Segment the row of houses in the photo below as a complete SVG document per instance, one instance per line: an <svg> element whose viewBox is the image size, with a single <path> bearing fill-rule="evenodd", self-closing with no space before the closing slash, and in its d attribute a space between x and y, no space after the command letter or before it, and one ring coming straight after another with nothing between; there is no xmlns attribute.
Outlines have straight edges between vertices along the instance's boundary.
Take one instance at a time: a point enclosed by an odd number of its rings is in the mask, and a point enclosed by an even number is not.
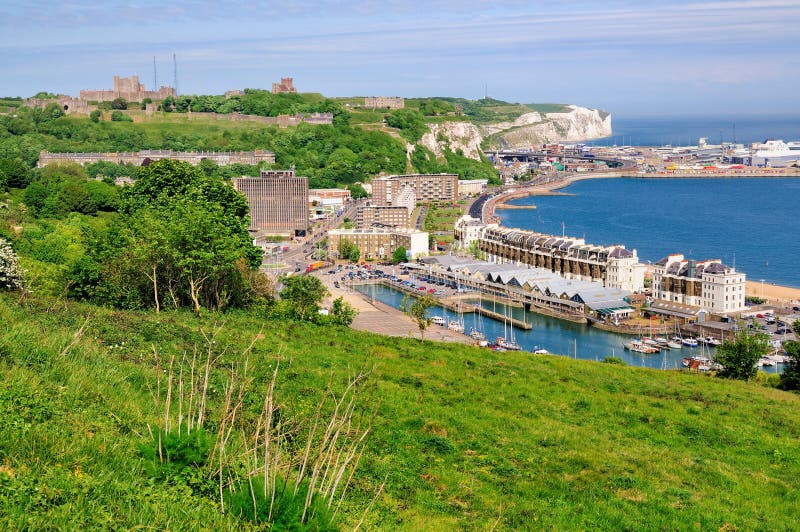
<svg viewBox="0 0 800 532"><path fill-rule="evenodd" d="M463 248L469 248L474 241L490 262L524 265L549 270L567 279L597 281L609 288L616 288L633 292L643 291L646 266L639 262L636 250L628 250L622 245L603 246L586 243L583 238L561 237L530 231L503 227L496 224L485 224L469 216L464 216L455 223L455 239Z"/></svg>
<svg viewBox="0 0 800 532"><path fill-rule="evenodd" d="M647 266L639 261L636 250L628 250L622 245L602 246L588 243L582 238L553 235L483 223L469 216L464 216L456 222L455 239L464 249L476 245L489 261L496 263L508 263L546 269L564 278L600 282L606 287L635 292L644 292ZM716 259L698 261L686 258L680 254L672 254L653 264L652 294L656 301L702 309L717 314L728 314L744 310L746 275Z"/></svg>

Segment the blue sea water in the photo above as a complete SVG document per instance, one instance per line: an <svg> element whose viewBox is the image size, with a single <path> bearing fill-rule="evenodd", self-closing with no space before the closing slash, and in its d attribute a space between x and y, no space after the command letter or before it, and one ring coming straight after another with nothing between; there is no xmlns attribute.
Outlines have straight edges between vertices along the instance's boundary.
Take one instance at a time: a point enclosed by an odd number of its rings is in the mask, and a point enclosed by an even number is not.
<svg viewBox="0 0 800 532"><path fill-rule="evenodd" d="M690 258L699 259L717 258L747 274L749 280L760 280L785 286L800 287L800 247L797 236L800 232L800 178L711 178L657 179L624 178L579 181L560 191L569 196L540 196L516 199L509 203L519 205L536 205L536 210L498 210L503 225L559 235L564 231L567 236L582 237L589 243L605 245L623 244L629 249L637 249L640 260L654 262L671 253L681 253Z"/></svg>
<svg viewBox="0 0 800 532"><path fill-rule="evenodd" d="M700 137L707 137L710 144L717 144L721 141L748 144L755 142L762 142L767 139L800 140L800 115L782 116L732 117L703 117L699 116L685 117L636 117L612 116L613 136L588 142L587 144L602 146L620 145L653 146L671 145L676 146L696 145Z"/></svg>

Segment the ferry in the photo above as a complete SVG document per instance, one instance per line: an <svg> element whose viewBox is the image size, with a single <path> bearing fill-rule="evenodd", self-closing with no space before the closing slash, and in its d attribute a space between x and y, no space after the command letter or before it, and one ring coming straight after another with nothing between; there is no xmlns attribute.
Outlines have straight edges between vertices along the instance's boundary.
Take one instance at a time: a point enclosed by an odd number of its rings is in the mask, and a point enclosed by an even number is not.
<svg viewBox="0 0 800 532"><path fill-rule="evenodd" d="M757 166L787 166L792 162L800 160L800 142L795 141L786 143L782 140L776 140L770 139L761 144L757 144L753 146L752 165Z"/></svg>

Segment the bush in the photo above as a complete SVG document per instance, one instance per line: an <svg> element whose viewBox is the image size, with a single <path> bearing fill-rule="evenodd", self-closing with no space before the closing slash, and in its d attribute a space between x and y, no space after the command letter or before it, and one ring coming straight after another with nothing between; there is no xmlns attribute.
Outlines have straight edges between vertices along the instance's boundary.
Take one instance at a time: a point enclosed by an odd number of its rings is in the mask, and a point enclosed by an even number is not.
<svg viewBox="0 0 800 532"><path fill-rule="evenodd" d="M132 118L126 115L120 111L118 110L114 110L111 114L111 121L120 122L133 122Z"/></svg>
<svg viewBox="0 0 800 532"><path fill-rule="evenodd" d="M19 266L19 259L9 243L4 239L0 238L0 290L16 290L24 287L24 281L23 272Z"/></svg>
<svg viewBox="0 0 800 532"><path fill-rule="evenodd" d="M308 488L307 482L302 482L296 494L292 486L287 486L283 479L277 479L276 498L270 510L270 498L264 495L271 490L265 490L263 477L255 475L250 483L242 482L227 489L224 494L226 512L239 518L247 519L258 525L269 524L271 530L292 530L333 531L339 529L334 525L332 513L318 494L314 494L304 522L302 518L304 513Z"/></svg>

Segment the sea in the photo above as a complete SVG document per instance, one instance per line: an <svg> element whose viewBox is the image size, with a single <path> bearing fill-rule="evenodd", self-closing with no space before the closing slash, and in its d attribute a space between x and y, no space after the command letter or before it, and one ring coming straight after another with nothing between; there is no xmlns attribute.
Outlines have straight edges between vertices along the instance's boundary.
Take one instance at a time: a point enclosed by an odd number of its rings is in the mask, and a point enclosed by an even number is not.
<svg viewBox="0 0 800 532"><path fill-rule="evenodd" d="M763 142L768 139L781 139L785 141L800 140L800 115L794 114L775 116L766 115L750 116L697 116L683 117L669 116L657 117L612 116L612 127L614 134L610 137L585 142L589 145L606 146L618 145L649 146L685 146L696 145L701 137L707 138L709 144L714 144L734 142L748 145L755 142Z"/></svg>
<svg viewBox="0 0 800 532"><path fill-rule="evenodd" d="M623 244L629 249L636 249L641 262L655 262L669 254L680 253L693 260L718 259L744 273L752 280L800 288L800 246L797 239L800 229L800 178L620 178L578 181L559 191L567 195L519 198L508 203L516 205L535 205L536 209L498 210L502 225L558 235L583 238L589 243L601 245Z"/></svg>

